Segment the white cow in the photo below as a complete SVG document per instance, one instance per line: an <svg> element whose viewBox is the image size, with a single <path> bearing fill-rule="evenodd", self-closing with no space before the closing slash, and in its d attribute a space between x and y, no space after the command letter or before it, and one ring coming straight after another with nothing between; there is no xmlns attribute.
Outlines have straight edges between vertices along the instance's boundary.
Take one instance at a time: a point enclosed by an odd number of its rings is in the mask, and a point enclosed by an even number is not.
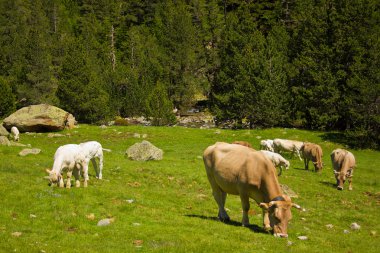
<svg viewBox="0 0 380 253"><path fill-rule="evenodd" d="M290 140L280 139L275 139L273 140L274 148L274 152L279 153L282 151L289 152L291 152L293 157L294 154L296 154L298 158L302 161L301 154L300 156L300 151L302 147L304 144L304 142Z"/></svg>
<svg viewBox="0 0 380 253"><path fill-rule="evenodd" d="M75 144L69 144L61 146L57 149L54 156L54 161L52 170L46 169L49 174L49 180L52 185L59 183L59 187L64 187L62 173L65 169L67 172L66 188L71 188L71 176L74 171L74 176L76 180L76 187L80 187L79 174L80 176L80 169L85 167L85 157L80 146ZM87 179L85 175L84 180L84 187L87 187Z"/></svg>
<svg viewBox="0 0 380 253"><path fill-rule="evenodd" d="M90 141L83 143L79 144L79 145L82 150L82 152L85 157L85 167L83 168L84 174L84 175L88 181L88 175L88 166L90 159L95 169L97 179L98 178L102 180L103 159L103 151L102 147L100 143L95 141ZM97 166L96 159L96 158L99 159L99 166Z"/></svg>
<svg viewBox="0 0 380 253"><path fill-rule="evenodd" d="M19 141L19 131L17 127L16 126L12 126L11 130L11 134L13 138L14 141Z"/></svg>
<svg viewBox="0 0 380 253"><path fill-rule="evenodd" d="M265 150L261 150L260 152L261 152L273 163L275 167L280 169L280 171L278 175L279 177L282 173L282 168L284 167L286 170L289 169L290 164L289 161L288 161L280 155L280 154Z"/></svg>
<svg viewBox="0 0 380 253"><path fill-rule="evenodd" d="M262 150L267 150L273 152L274 152L273 140L268 139L266 140L261 140L260 145Z"/></svg>

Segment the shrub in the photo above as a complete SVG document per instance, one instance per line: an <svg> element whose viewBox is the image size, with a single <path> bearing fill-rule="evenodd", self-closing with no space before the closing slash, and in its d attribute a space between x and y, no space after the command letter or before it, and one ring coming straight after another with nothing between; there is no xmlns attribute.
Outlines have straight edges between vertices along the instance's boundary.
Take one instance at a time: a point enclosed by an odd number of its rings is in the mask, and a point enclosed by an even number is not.
<svg viewBox="0 0 380 253"><path fill-rule="evenodd" d="M2 78L0 76L0 118L3 118L7 116L12 113L16 109L15 102L15 98L10 87L6 81Z"/></svg>

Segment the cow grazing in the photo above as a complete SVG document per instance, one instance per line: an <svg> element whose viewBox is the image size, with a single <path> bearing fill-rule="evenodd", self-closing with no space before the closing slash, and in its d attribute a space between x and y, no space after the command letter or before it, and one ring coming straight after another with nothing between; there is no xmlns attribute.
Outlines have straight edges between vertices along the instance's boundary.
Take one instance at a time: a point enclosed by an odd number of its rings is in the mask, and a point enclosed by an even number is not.
<svg viewBox="0 0 380 253"><path fill-rule="evenodd" d="M349 190L352 190L352 179L354 167L356 166L356 163L354 155L350 152L346 150L342 149L336 149L332 151L331 155L330 155L333 167L336 180L337 184L337 189L339 190L343 190L343 186L347 177L349 184Z"/></svg>
<svg viewBox="0 0 380 253"><path fill-rule="evenodd" d="M59 187L64 187L64 183L62 174L65 169L67 172L66 188L71 188L71 177L73 172L76 180L76 187L80 186L79 176L80 174L80 169L83 169L85 165L85 157L82 152L82 150L79 145L73 144L68 144L62 146L57 149L55 153L54 158L53 168L51 170L47 169L45 170L49 175L49 180L51 185L55 184L59 184ZM84 187L87 187L87 180L85 175L84 180Z"/></svg>
<svg viewBox="0 0 380 253"><path fill-rule="evenodd" d="M103 151L102 147L100 143L95 141L90 141L83 143L79 144L79 145L82 150L82 154L84 155L85 159L85 166L83 169L84 173L87 178L85 179L89 180L88 175L88 166L90 159L92 163L96 173L96 177L99 179L102 179L103 159ZM96 159L100 160L99 161L99 166L97 166Z"/></svg>
<svg viewBox="0 0 380 253"><path fill-rule="evenodd" d="M260 141L260 145L262 150L267 150L273 152L274 152L274 147L273 140L268 139L266 140L262 140Z"/></svg>
<svg viewBox="0 0 380 253"><path fill-rule="evenodd" d="M231 144L236 144L244 146L251 148L252 148L252 145L249 143L245 141L235 141Z"/></svg>
<svg viewBox="0 0 380 253"><path fill-rule="evenodd" d="M14 141L19 141L19 133L20 135L18 128L16 126L12 126L11 130L11 134L13 138Z"/></svg>
<svg viewBox="0 0 380 253"><path fill-rule="evenodd" d="M278 176L280 176L282 173L282 168L289 169L290 164L289 161L288 161L280 155L280 154L265 150L261 150L260 152L261 152L273 163L276 168L279 168L280 172L279 170Z"/></svg>
<svg viewBox="0 0 380 253"><path fill-rule="evenodd" d="M287 152L291 152L293 157L295 153L302 162L301 154L300 156L300 151L304 143L299 141L288 140L282 139L275 139L273 140L274 152L279 153L283 151Z"/></svg>
<svg viewBox="0 0 380 253"><path fill-rule="evenodd" d="M261 152L252 150L243 146L219 142L205 149L203 156L207 176L212 189L214 198L218 205L219 209L218 217L222 221L229 221L230 219L224 208L227 194L238 195L240 196L243 210L242 225L247 227L249 224L248 212L250 207L249 198L254 199L259 206L263 209L263 221L264 227L268 230L272 228L275 236L283 237L287 237L287 228L288 222L291 218L291 207L301 208L292 202L290 198L282 193L276 174L276 170L274 166Z"/></svg>
<svg viewBox="0 0 380 253"><path fill-rule="evenodd" d="M322 169L323 165L322 158L323 154L322 149L319 145L307 142L305 142L301 149L301 155L302 153L304 159L305 169L308 170L308 165L311 160L314 165L315 172L320 172Z"/></svg>

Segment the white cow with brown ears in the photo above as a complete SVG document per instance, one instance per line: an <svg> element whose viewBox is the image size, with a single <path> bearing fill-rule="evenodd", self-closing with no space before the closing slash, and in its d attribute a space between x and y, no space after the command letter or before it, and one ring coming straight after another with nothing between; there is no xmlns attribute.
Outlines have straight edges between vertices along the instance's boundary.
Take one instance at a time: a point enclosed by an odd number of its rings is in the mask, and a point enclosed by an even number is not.
<svg viewBox="0 0 380 253"><path fill-rule="evenodd" d="M80 146L75 144L68 144L62 146L57 149L55 153L54 158L53 168L50 170L46 168L46 172L49 173L49 180L51 185L55 184L59 184L59 187L64 187L64 183L62 173L67 170L66 188L71 188L71 177L73 173L76 181L76 187L80 187L80 183L79 179L80 173L80 169L85 169L85 157ZM84 171L84 187L87 187L87 182L88 176L86 171Z"/></svg>

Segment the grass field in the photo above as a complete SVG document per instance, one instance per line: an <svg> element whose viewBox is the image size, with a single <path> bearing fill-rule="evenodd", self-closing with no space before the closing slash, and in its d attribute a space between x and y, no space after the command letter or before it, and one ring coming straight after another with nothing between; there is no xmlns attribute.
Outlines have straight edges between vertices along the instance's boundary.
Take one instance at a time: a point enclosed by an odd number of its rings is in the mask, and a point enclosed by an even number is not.
<svg viewBox="0 0 380 253"><path fill-rule="evenodd" d="M39 134L22 134L20 142L42 150L40 154L22 157L17 154L24 148L12 146L0 146L0 252L364 252L380 252L380 227L378 219L380 212L380 152L372 150L351 150L356 157L357 165L353 179L353 191L347 191L347 181L344 191L336 191L329 155L334 148L345 147L332 133L315 132L290 129L244 130L191 129L179 127L150 127L134 126L102 128L82 124L78 128L61 132L65 137L49 138L47 133ZM292 166L279 177L280 183L288 186L300 196L293 201L307 210L303 212L293 209L293 218L288 226L289 239L277 238L261 231L262 224L261 209L252 201L250 215L251 227L242 227L240 222L242 213L239 196L228 196L226 206L232 221L228 225L217 220L217 206L212 196L201 157L204 149L217 141L246 140L258 150L260 138L284 138L318 143L323 149L325 167L321 173L303 170L303 162L289 158ZM96 140L113 152L105 152L103 180L97 180L90 164L90 179L88 188L66 188L49 187L46 178L45 168L52 168L54 151L63 144L84 142L90 140ZM128 147L143 140L133 134L147 134L146 139L164 151L164 159L160 161L139 162L128 160L124 154ZM114 222L107 226L99 227L96 222L105 218L113 218ZM355 221L361 226L361 230L351 230L349 225ZM309 240L299 240L297 236L307 236ZM329 229L326 224L333 224Z"/></svg>

